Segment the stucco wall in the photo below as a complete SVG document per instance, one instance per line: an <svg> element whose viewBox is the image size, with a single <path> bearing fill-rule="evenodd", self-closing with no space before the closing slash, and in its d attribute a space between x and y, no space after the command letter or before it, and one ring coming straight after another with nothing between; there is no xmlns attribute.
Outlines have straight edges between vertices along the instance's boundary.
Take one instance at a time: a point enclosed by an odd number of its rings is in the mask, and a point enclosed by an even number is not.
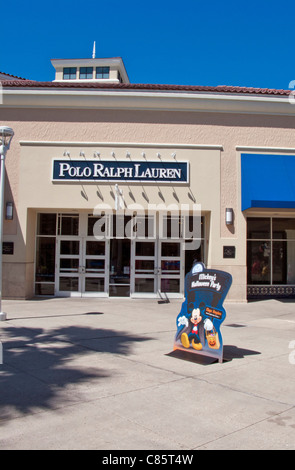
<svg viewBox="0 0 295 470"><path fill-rule="evenodd" d="M239 154L236 150L236 146L279 147L295 148L295 120L292 116L236 114L162 111L101 110L21 109L10 109L0 108L1 123L12 127L16 132L6 159L7 177L6 197L9 201L13 193L16 215L20 206L19 191L21 150L20 141L117 142L139 142L143 148L145 143L195 144L202 145L221 145L223 149L220 154L220 223L218 236L222 238L224 244L239 245L241 251L234 263L230 260L224 260L223 269L228 265L228 270L235 271L235 283L231 291L231 298L245 300L245 219L240 210L239 199L240 190L239 171ZM24 249L26 236L24 228L28 222L23 212L12 221L5 221L4 232L7 240L16 239L19 250ZM235 225L229 228L224 223L225 207L233 207L235 214ZM18 262L19 251L13 260L5 255L5 263ZM23 296L29 295L27 286L23 291ZM32 262L31 254L27 262Z"/></svg>

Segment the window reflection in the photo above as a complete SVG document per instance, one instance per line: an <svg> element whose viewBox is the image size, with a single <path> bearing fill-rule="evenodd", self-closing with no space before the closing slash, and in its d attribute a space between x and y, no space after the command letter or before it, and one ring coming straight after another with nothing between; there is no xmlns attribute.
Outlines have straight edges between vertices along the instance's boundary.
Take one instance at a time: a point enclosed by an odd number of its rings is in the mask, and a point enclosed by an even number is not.
<svg viewBox="0 0 295 470"><path fill-rule="evenodd" d="M248 241L248 284L270 284L270 243L268 242Z"/></svg>
<svg viewBox="0 0 295 470"><path fill-rule="evenodd" d="M247 274L248 284L253 285L261 284L270 285L286 285L295 284L295 218L247 218L247 232L248 236L247 247Z"/></svg>

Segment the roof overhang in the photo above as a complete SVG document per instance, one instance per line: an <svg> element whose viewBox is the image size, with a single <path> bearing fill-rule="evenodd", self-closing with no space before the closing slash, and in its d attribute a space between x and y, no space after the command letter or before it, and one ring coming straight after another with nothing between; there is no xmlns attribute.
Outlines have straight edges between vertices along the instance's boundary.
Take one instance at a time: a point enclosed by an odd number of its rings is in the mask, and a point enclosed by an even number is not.
<svg viewBox="0 0 295 470"><path fill-rule="evenodd" d="M85 86L67 86L63 84L35 82L25 83L17 82L13 85L6 81L2 88L2 106L8 107L49 108L119 109L142 110L208 112L237 113L258 114L286 115L295 116L295 107L288 95L267 95L228 93L204 91L189 91L185 89L165 89L161 87L157 89L134 85L89 87Z"/></svg>

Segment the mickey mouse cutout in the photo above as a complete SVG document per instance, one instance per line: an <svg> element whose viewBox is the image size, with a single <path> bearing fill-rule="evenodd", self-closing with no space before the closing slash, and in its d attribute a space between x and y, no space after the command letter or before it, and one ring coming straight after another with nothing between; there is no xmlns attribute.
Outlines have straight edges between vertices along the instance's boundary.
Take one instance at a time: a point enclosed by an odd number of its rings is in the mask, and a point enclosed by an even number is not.
<svg viewBox="0 0 295 470"><path fill-rule="evenodd" d="M231 274L217 270L206 269L203 263L196 263L186 277L185 284L185 300L182 305L181 311L177 318L177 331L174 343L174 349L185 350L197 354L209 356L218 359L221 363L223 359L223 344L220 326L225 318L226 314L223 303L232 282Z"/></svg>

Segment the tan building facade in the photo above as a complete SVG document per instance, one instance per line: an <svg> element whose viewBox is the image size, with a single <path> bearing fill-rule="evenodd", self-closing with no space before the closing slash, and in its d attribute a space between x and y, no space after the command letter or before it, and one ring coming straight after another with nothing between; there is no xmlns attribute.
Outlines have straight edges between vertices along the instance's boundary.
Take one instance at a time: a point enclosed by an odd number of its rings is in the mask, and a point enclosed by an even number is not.
<svg viewBox="0 0 295 470"><path fill-rule="evenodd" d="M5 201L13 203L13 219L4 221L3 293L6 298L30 298L36 295L65 296L180 297L184 296L184 278L195 260L201 260L210 268L222 269L232 274L234 280L227 300L244 302L252 296L294 296L295 282L291 269L295 262L295 224L294 196L285 201L266 201L263 194L258 202L249 194L249 207L243 206L248 175L242 163L249 155L265 157L267 166L271 155L281 158L295 156L295 108L287 91L261 90L227 87L197 87L130 84L126 75L119 82L94 80L94 69L99 66L93 63L93 80L62 80L62 64L58 63L57 82L34 82L20 79L2 81L1 125L11 126L15 134L6 158L6 180ZM256 178L258 187L265 176L261 165L257 167ZM192 236L190 231L196 215L200 223L199 231ZM233 222L226 224L226 209L232 209ZM118 232L119 220L124 225L124 233ZM275 177L268 176L270 185L275 185ZM258 257L261 267L253 267ZM88 71L76 71L76 77ZM92 67L89 59L84 67Z"/></svg>

